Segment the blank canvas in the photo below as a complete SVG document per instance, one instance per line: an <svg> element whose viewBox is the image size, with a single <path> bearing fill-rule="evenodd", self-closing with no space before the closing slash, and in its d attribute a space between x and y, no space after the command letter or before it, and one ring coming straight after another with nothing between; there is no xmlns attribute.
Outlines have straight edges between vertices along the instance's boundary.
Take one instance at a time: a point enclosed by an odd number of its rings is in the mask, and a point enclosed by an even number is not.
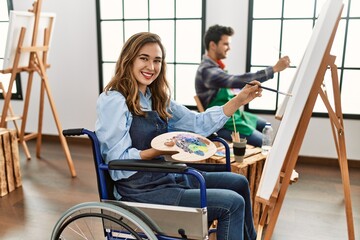
<svg viewBox="0 0 360 240"><path fill-rule="evenodd" d="M19 40L21 28L25 26L26 31L22 47L30 47L32 43L32 39L34 28L35 14L31 12L19 11L10 11L9 24L6 46L3 67L3 69L7 69L13 67L14 60ZM49 46L51 41L52 32L54 28L55 18L55 13L42 13L40 16L38 29L36 46L43 46L44 36L44 29L46 28L50 30L50 39ZM30 52L25 52L21 53L18 67L27 67L29 63Z"/></svg>
<svg viewBox="0 0 360 240"><path fill-rule="evenodd" d="M335 27L343 5L342 0L328 0L323 6L315 25L310 39L300 64L294 77L291 91L293 96L286 99L286 106L283 107L283 112L282 118L272 149L266 159L259 187L257 192L257 196L265 200L269 200L274 190L289 148L311 90L313 84L320 66L326 49L331 38L332 33Z"/></svg>

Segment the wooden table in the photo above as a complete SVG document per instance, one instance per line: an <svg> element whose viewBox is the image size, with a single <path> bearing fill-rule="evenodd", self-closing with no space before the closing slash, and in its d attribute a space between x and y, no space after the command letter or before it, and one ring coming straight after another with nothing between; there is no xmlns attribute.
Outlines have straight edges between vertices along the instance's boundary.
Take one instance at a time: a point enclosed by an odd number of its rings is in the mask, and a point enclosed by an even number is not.
<svg viewBox="0 0 360 240"><path fill-rule="evenodd" d="M260 181L264 165L266 158L266 156L262 154L260 148L255 148L250 145L247 145L246 153L245 154L244 161L240 163L236 162L232 156L231 159L231 168L232 172L238 173L244 175L248 179L249 183L251 198L253 209L253 215L255 227L257 228L261 215L262 209L261 203L255 201L256 194ZM225 163L225 157L221 156L214 155L206 161L212 163ZM222 147L218 148L222 150ZM230 143L230 147L232 146Z"/></svg>

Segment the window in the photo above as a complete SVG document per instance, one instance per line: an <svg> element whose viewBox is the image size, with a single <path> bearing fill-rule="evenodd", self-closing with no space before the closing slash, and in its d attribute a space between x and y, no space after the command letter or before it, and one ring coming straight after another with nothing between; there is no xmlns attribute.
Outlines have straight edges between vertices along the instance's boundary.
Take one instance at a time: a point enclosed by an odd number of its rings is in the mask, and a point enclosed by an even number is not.
<svg viewBox="0 0 360 240"><path fill-rule="evenodd" d="M204 18L205 0L183 0L179 1L173 0L97 0L98 47L99 51L100 93L103 88L110 80L113 74L116 62L124 42L132 35L138 32L145 31L154 32L160 36L166 49L167 75L172 91L173 98L180 103L187 105L194 105L195 87L189 87L194 85L195 72L201 60L202 52L202 34L204 31Z"/></svg>
<svg viewBox="0 0 360 240"><path fill-rule="evenodd" d="M10 0L0 0L0 36L2 36L0 39L0 69L3 69L3 65L5 54L6 42L7 38L6 38L8 30L9 20L9 11L13 9L12 1ZM20 75L18 74L16 78L16 80L12 90L12 99L22 99L22 95L20 79ZM3 85L5 90L7 90L11 74L1 74L0 72L0 81ZM3 95L1 93L0 95L0 99L3 99Z"/></svg>
<svg viewBox="0 0 360 240"><path fill-rule="evenodd" d="M312 29L316 21L322 6L326 0L314 0L292 1L274 0L270 1L266 0L251 0L249 6L249 27L248 31L249 40L247 64L247 71L254 71L275 64L278 58L284 55L290 56L291 60L291 67L280 73L275 75L274 79L266 82L264 86L270 87L286 92L299 64L312 33ZM360 88L360 61L357 60L360 53L360 48L359 44L360 38L357 33L360 26L360 1L348 0L344 2L344 7L332 48L331 54L336 56L336 64L338 68L338 73L341 93L342 109L345 118L360 118L360 108L354 104L360 102L360 95L355 92ZM277 109L282 102L284 96L277 94L264 94L262 98L250 103L246 108L249 111L261 113L275 113ZM325 106L319 96L314 108L314 116L327 116L327 111ZM327 70L324 82L330 95L332 95L330 71Z"/></svg>

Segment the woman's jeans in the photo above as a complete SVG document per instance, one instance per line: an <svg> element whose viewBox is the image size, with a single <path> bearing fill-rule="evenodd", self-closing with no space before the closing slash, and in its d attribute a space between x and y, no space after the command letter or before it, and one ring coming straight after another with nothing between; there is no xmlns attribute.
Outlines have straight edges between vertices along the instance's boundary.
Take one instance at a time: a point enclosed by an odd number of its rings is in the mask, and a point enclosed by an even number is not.
<svg viewBox="0 0 360 240"><path fill-rule="evenodd" d="M207 200L208 220L210 223L214 220L218 220L217 229L217 239L222 240L244 240L242 239L252 240L256 239L256 232L253 223L252 211L249 186L247 179L242 175L229 172L207 172L203 174L206 182L207 192ZM194 207L199 207L199 189L187 189L181 198L179 205L181 206Z"/></svg>

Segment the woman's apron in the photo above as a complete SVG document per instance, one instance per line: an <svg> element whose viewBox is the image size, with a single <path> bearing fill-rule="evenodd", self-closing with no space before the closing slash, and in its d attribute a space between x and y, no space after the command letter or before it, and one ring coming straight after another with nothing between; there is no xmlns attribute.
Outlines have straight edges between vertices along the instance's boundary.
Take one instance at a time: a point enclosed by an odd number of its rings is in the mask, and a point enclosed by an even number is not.
<svg viewBox="0 0 360 240"><path fill-rule="evenodd" d="M121 196L121 200L150 203L172 205L178 205L181 197L184 190L189 188L194 185L189 183L189 176L169 173L138 172L127 179L122 179L115 182L117 190ZM130 128L130 134L132 141L132 147L141 150L143 150L151 148L151 140L159 135L167 132L167 123L161 119L155 110L146 113L146 117L138 116L133 116L132 124ZM157 158L161 161L166 161L162 158ZM143 162L147 160L139 160Z"/></svg>

